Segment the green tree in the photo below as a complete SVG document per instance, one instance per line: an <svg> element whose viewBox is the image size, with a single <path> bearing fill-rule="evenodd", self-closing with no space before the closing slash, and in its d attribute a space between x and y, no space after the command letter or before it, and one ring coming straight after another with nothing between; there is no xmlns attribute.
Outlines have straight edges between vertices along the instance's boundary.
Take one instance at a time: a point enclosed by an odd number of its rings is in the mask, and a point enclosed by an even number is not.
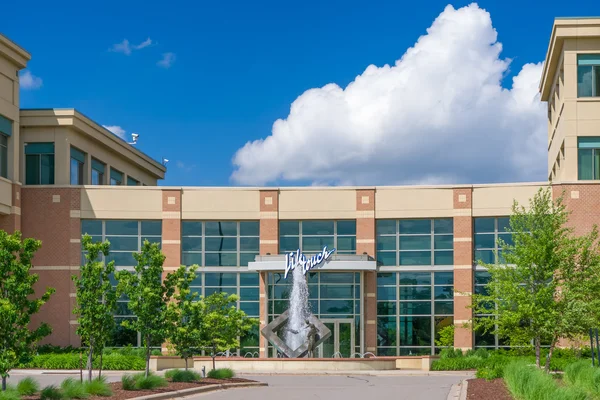
<svg viewBox="0 0 600 400"><path fill-rule="evenodd" d="M190 286L196 276L195 272L198 266L194 266L188 267L182 266L168 278L174 280L175 290L173 301L168 304L169 313L171 317L171 323L169 337L170 344L175 350L176 354L185 359L186 369L188 369L188 360L198 348L199 344L202 340L202 327L198 320L202 315L200 305L197 301L198 293L191 293Z"/></svg>
<svg viewBox="0 0 600 400"><path fill-rule="evenodd" d="M169 314L167 305L174 293L174 280L172 276L162 281L163 265L165 258L157 243L150 243L146 240L143 245L140 253L134 253L137 264L134 268L134 272L122 271L117 272L118 286L117 292L127 294L129 301L129 309L136 315L136 319L122 322L123 326L140 332L146 351L146 364L145 375L148 376L152 343L162 343L168 336L170 322L172 318Z"/></svg>
<svg viewBox="0 0 600 400"><path fill-rule="evenodd" d="M103 349L110 337L115 325L114 316L117 298L115 290L110 281L110 275L115 271L114 262L105 263L97 260L101 254L108 256L111 244L107 241L100 243L93 243L90 235L84 235L82 239L82 246L86 254L86 263L81 267L79 276L73 275L72 279L75 284L77 305L73 311L74 314L78 314L78 327L76 333L81 337L82 343L88 346L88 357L87 361L88 379L92 382L93 358L94 354L102 354ZM99 374L101 374L102 362L100 362Z"/></svg>
<svg viewBox="0 0 600 400"><path fill-rule="evenodd" d="M212 348L213 366L213 370L215 367L215 362L216 352L225 351L236 348L240 346L239 338L249 332L257 324L259 320L247 317L244 311L238 309L236 305L238 298L236 295L228 295L222 292L217 292L200 300L198 309L199 315L195 316L196 322L194 323L201 325L202 338L199 346Z"/></svg>
<svg viewBox="0 0 600 400"><path fill-rule="evenodd" d="M448 348L453 347L454 343L455 326L452 324L446 326L439 331L439 339L435 339L436 346L442 347L446 347Z"/></svg>
<svg viewBox="0 0 600 400"><path fill-rule="evenodd" d="M598 234L595 228L588 234L580 237L574 236L572 228L567 226L568 213L561 197L553 200L550 188L539 190L526 207L514 202L508 230L512 235L513 245L500 241L504 263L485 265L491 276L486 293L474 296L473 308L475 314L489 314L475 319L475 328L494 332L507 339L511 345L533 345L536 353L536 366L540 367L541 344L549 344L552 352L559 338L568 338L583 333L597 317L597 301L589 301L597 295L598 281L600 277L597 240ZM549 368L551 351L546 363ZM594 276L595 282L587 282Z"/></svg>
<svg viewBox="0 0 600 400"><path fill-rule="evenodd" d="M6 390L6 380L11 369L30 358L34 353L37 342L52 332L48 324L42 323L38 328L30 329L31 316L39 312L41 306L47 302L55 290L48 287L39 299L34 297L35 292L33 287L39 278L37 274L31 274L32 262L35 252L41 247L41 242L30 238L23 240L20 232L9 234L0 229L0 372L2 379L2 391Z"/></svg>

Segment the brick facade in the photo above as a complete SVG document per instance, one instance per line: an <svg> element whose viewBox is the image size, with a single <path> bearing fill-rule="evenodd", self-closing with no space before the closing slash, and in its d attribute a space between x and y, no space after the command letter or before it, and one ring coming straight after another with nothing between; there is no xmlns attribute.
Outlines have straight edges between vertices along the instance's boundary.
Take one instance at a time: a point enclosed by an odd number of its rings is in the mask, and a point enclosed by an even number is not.
<svg viewBox="0 0 600 400"><path fill-rule="evenodd" d="M23 235L41 240L42 244L33 261L33 272L39 274L39 280L36 285L36 291L42 292L46 287L54 287L56 291L49 301L42 308L39 314L32 317L33 327L43 321L50 322L53 332L41 343L49 343L62 346L78 346L80 342L76 333L76 316L72 314L75 303L75 288L70 276L78 273L81 257L80 189L75 188L27 187L21 189L22 231ZM46 317L52 315L51 319Z"/></svg>
<svg viewBox="0 0 600 400"><path fill-rule="evenodd" d="M473 333L469 324L472 318L472 311L469 307L471 304L471 297L473 289L473 253L472 246L473 242L472 199L472 188L458 188L453 191L453 200L454 216L453 220L454 230L454 318L455 329L454 344L455 348L468 349L473 348Z"/></svg>
<svg viewBox="0 0 600 400"><path fill-rule="evenodd" d="M259 207L260 213L260 222L259 255L265 255L270 254L275 255L279 253L279 221L278 217L279 207L279 192L276 190L261 190L259 198L260 203ZM267 272L261 272L259 282L259 314L259 330L262 330L268 323L268 316L267 309L268 305L267 292ZM259 333L259 357L267 357L267 351L268 341Z"/></svg>

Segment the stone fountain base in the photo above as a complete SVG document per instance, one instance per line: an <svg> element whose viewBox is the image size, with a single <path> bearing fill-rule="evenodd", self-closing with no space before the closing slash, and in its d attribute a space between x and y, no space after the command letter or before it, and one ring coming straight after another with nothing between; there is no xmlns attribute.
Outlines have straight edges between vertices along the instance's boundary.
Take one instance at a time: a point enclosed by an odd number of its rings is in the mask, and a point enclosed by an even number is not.
<svg viewBox="0 0 600 400"><path fill-rule="evenodd" d="M309 351L308 344L306 342L296 349L291 349L278 334L283 333L283 329L287 324L289 317L289 310L286 310L285 312L276 318L274 320L261 330L261 334L281 353L287 358L299 358L306 357ZM313 350L326 340L331 336L331 331L315 316L311 314L308 319L316 328L318 332L317 332L315 344Z"/></svg>

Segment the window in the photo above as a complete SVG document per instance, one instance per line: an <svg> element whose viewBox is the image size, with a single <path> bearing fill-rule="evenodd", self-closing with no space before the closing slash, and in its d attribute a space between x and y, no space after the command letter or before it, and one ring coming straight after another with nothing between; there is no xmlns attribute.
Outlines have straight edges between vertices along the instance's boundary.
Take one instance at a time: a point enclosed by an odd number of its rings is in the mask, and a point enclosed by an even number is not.
<svg viewBox="0 0 600 400"><path fill-rule="evenodd" d="M84 185L84 171L85 159L85 155L86 154L75 148L71 147L70 154L71 152L70 167L70 185Z"/></svg>
<svg viewBox="0 0 600 400"><path fill-rule="evenodd" d="M25 143L26 167L26 185L50 185L54 184L54 143Z"/></svg>
<svg viewBox="0 0 600 400"><path fill-rule="evenodd" d="M247 266L249 261L254 261L255 257L259 252L259 221L182 221L182 264L187 265L196 265L208 267L230 266L232 267Z"/></svg>
<svg viewBox="0 0 600 400"><path fill-rule="evenodd" d="M336 248L336 253L343 254L356 254L356 220L342 220L338 221L328 220L309 220L307 221L280 221L279 226L280 238L279 243L280 253L294 252L299 249L304 253L311 254L315 254L321 251L325 245L330 249Z"/></svg>
<svg viewBox="0 0 600 400"><path fill-rule="evenodd" d="M354 353L361 353L361 322L360 318L361 302L361 274L357 272L338 272L322 271L316 272L306 273L309 293L309 305L311 312L326 323L333 320L343 320L348 322L347 328L342 335L348 338L354 335ZM284 272L269 272L267 280L268 304L268 323L288 309L289 305L289 298L292 288L292 278L284 279ZM344 349L340 348L343 358L350 358L352 350L348 347ZM276 356L274 348L269 344L270 356ZM350 329L353 324L354 330Z"/></svg>
<svg viewBox="0 0 600 400"><path fill-rule="evenodd" d="M578 137L578 180L600 180L600 137Z"/></svg>
<svg viewBox="0 0 600 400"><path fill-rule="evenodd" d="M7 168L8 170L8 137L0 133L0 177L8 178Z"/></svg>
<svg viewBox="0 0 600 400"><path fill-rule="evenodd" d="M600 54L581 54L577 56L578 68L578 97L596 97L600 96Z"/></svg>
<svg viewBox="0 0 600 400"><path fill-rule="evenodd" d="M127 179L127 185L130 186L138 186L140 182L135 179L128 176Z"/></svg>
<svg viewBox="0 0 600 400"><path fill-rule="evenodd" d="M103 185L104 183L104 177L106 165L97 160L93 159L92 158L91 173L92 185Z"/></svg>
<svg viewBox="0 0 600 400"><path fill-rule="evenodd" d="M122 185L123 181L123 173L111 168L110 171L110 185Z"/></svg>
<svg viewBox="0 0 600 400"><path fill-rule="evenodd" d="M439 331L449 325L453 324L453 272L393 272L389 273L377 273L377 320L378 356L398 356L425 355L436 354L435 339L439 339Z"/></svg>
<svg viewBox="0 0 600 400"><path fill-rule="evenodd" d="M259 318L260 314L259 295L259 274L255 272L241 273L232 273L202 272L196 271L196 278L190 286L190 291L198 293L199 296L208 296L216 292L224 292L228 294L233 294L238 296L239 300L237 305L240 310L244 311L249 318ZM252 357L257 358L259 355L259 328L256 324L248 334L240 338L240 349L233 349L242 357Z"/></svg>
<svg viewBox="0 0 600 400"><path fill-rule="evenodd" d="M498 244L498 239L502 239L507 245L513 245L512 237L512 233L506 230L510 229L510 217L486 217L484 218L474 218L474 263L482 262L486 264L503 263L504 261L501 254L502 248Z"/></svg>
<svg viewBox="0 0 600 400"><path fill-rule="evenodd" d="M109 256L101 256L102 261L106 262L115 261L115 270L132 270L137 263L132 254L141 251L141 247L144 241L161 244L162 228L162 221L98 220L81 220L81 234L89 234L93 240L99 242L107 240L111 243ZM137 332L125 328L120 325L123 320L136 318L128 308L128 300L125 296L118 299L115 317L117 325L110 341L110 345L119 347L128 345L141 346L141 339ZM85 263L85 254L82 250L82 263ZM111 280L115 286L117 282L113 275Z"/></svg>
<svg viewBox="0 0 600 400"><path fill-rule="evenodd" d="M453 218L445 219L414 219L392 220L376 220L377 240L377 261L384 266L420 266L453 265Z"/></svg>
<svg viewBox="0 0 600 400"><path fill-rule="evenodd" d="M0 177L8 178L8 139L12 134L12 121L0 115Z"/></svg>

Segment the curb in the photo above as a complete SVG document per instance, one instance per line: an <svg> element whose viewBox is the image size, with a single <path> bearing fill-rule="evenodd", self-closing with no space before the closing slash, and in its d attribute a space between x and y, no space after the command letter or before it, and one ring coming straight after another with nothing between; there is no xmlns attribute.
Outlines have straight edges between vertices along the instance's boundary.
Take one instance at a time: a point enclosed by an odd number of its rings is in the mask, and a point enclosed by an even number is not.
<svg viewBox="0 0 600 400"><path fill-rule="evenodd" d="M466 400L467 393L468 381L469 380L465 379L460 382L456 384L452 385L452 386L449 393L447 397L447 400Z"/></svg>
<svg viewBox="0 0 600 400"><path fill-rule="evenodd" d="M133 398L128 400L163 400L188 396L190 395L215 391L226 389L256 387L261 387L268 386L268 383L258 382L242 382L240 383L232 383L208 385L195 388L183 389L183 390L167 392Z"/></svg>

